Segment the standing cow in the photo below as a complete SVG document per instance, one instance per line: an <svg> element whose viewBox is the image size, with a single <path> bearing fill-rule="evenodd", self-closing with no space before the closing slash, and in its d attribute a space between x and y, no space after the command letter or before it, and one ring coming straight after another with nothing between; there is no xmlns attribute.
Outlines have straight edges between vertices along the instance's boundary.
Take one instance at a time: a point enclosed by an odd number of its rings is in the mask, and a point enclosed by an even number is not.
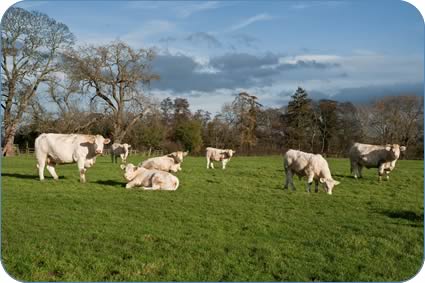
<svg viewBox="0 0 425 283"><path fill-rule="evenodd" d="M65 134L43 133L35 139L35 152L40 180L44 180L44 169L47 164L47 169L54 179L58 179L55 169L55 164L77 163L80 174L80 182L84 183L86 181L85 176L86 168L92 167L96 160L96 156L102 154L104 145L107 144L111 141L100 135Z"/></svg>
<svg viewBox="0 0 425 283"><path fill-rule="evenodd" d="M222 169L224 170L226 166L226 164L230 161L231 157L237 152L231 149L220 149L209 147L207 147L206 150L207 165L207 169L211 168L214 169L213 161L221 161L222 163Z"/></svg>
<svg viewBox="0 0 425 283"><path fill-rule="evenodd" d="M286 175L286 179L284 187L287 190L289 183L294 191L295 189L293 182L293 175L295 174L300 177L307 176L308 182L307 191L310 192L313 179L315 182L315 192L318 192L318 182L323 183L325 188L326 192L331 195L334 186L338 185L340 182L333 180L327 161L319 154L315 154L307 153L301 151L289 149L284 156L284 170Z"/></svg>
<svg viewBox="0 0 425 283"><path fill-rule="evenodd" d="M378 168L378 173L380 182L382 180L382 176L385 172L387 181L389 178L389 174L395 167L396 161L400 158L400 153L406 150L406 146L401 146L397 144L388 144L384 146L365 144L358 143L354 143L349 151L349 155L351 168L351 172L355 178L362 177L362 167L371 168Z"/></svg>
<svg viewBox="0 0 425 283"><path fill-rule="evenodd" d="M111 147L111 158L113 163L117 163L117 160L118 156L120 157L123 163L127 163L126 162L129 152L129 148L131 148L131 145L124 143L125 144L114 143Z"/></svg>

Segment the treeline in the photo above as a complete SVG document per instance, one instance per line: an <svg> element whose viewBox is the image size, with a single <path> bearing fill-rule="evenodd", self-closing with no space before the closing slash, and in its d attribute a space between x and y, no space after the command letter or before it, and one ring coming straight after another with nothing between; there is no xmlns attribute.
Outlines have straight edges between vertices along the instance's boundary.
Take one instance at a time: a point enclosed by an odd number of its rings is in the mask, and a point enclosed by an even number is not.
<svg viewBox="0 0 425 283"><path fill-rule="evenodd" d="M33 146L35 137L42 132L102 134L116 142L127 142L138 150L160 149L168 152L183 149L195 154L202 153L205 147L232 148L240 154L278 154L290 148L336 156L344 156L352 142L356 141L377 144L398 143L408 146L408 158L423 158L423 97L405 95L380 98L368 105L355 105L349 102L343 103L331 100L313 101L304 89L298 87L288 103L277 108L264 107L256 96L243 92L235 95L233 102L224 104L220 112L214 115L204 110L191 111L189 103L185 98L169 98L159 101L149 95L149 83L161 77L152 71L152 63L156 52L152 49L134 49L124 42L116 41L102 45L75 46L73 35L65 25L37 12L29 12L20 8L10 8L2 19L2 99L1 103L3 119L2 135L3 155L13 155L15 143L24 148Z"/></svg>
<svg viewBox="0 0 425 283"><path fill-rule="evenodd" d="M188 101L183 98L167 98L156 104L151 104L149 109L124 136L123 140L139 150L159 149L169 152L183 149L188 150L193 154L202 153L204 148L208 146L220 148L233 148L240 154L248 155L267 154L279 154L290 148L332 156L345 156L353 141L377 144L398 143L408 146L407 158L423 158L423 98L416 96L390 96L381 98L367 105L355 105L349 102L339 102L331 100L312 101L304 89L298 88L287 105L279 108L263 107L255 96L245 93L238 94L232 103L224 104L220 113L215 115L203 110L191 111ZM86 112L78 112L73 115L55 116L48 112L42 113L35 111L26 125L22 125L19 129L16 141L22 145L32 144L35 137L42 132L79 133L97 133L113 138L114 127L112 115L98 115Z"/></svg>

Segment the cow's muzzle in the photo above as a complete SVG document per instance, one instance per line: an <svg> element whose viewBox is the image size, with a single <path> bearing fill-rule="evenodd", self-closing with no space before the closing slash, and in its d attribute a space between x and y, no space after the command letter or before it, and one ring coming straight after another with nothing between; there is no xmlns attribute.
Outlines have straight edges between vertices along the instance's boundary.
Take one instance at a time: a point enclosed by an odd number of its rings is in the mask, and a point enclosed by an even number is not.
<svg viewBox="0 0 425 283"><path fill-rule="evenodd" d="M96 150L96 154L102 154L102 150Z"/></svg>

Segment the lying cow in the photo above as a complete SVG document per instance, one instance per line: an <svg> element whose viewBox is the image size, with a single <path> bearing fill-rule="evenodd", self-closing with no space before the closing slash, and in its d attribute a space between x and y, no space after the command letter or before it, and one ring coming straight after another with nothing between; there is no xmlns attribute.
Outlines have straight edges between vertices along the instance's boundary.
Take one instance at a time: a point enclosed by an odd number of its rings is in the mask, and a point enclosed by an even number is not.
<svg viewBox="0 0 425 283"><path fill-rule="evenodd" d="M362 171L363 167L370 168L378 168L378 173L380 182L382 180L382 176L385 172L387 181L389 178L389 174L395 167L396 161L400 158L400 153L406 150L406 146L401 146L397 144L388 144L384 146L365 144L358 143L354 143L349 151L349 155L351 168L351 172L355 178L362 177Z"/></svg>
<svg viewBox="0 0 425 283"><path fill-rule="evenodd" d="M117 160L118 156L120 157L122 162L126 163L127 158L129 153L129 148L131 148L131 145L124 143L125 144L113 143L111 149L111 158L113 163L117 163Z"/></svg>
<svg viewBox="0 0 425 283"><path fill-rule="evenodd" d="M94 165L97 155L102 155L104 144L107 144L111 141L100 135L65 134L43 133L35 139L35 152L40 180L44 180L44 169L47 164L47 169L54 179L58 179L55 169L55 164L77 163L80 174L80 182L84 183L86 181L85 176L86 169Z"/></svg>
<svg viewBox="0 0 425 283"><path fill-rule="evenodd" d="M288 189L288 184L292 185L291 186L292 190L296 190L293 183L293 175L295 174L300 177L307 176L308 182L307 191L310 192L313 179L315 182L315 192L318 192L318 184L319 182L324 184L325 190L328 194L332 194L333 187L341 183L333 179L327 162L320 154L316 154L306 153L301 151L289 149L285 154L284 157L284 167L286 178L284 189Z"/></svg>
<svg viewBox="0 0 425 283"><path fill-rule="evenodd" d="M230 160L232 156L236 153L236 151L229 149L220 149L209 147L207 147L206 150L207 165L207 169L211 168L214 169L213 161L221 161L222 163L222 169L224 170L226 166L226 165Z"/></svg>
<svg viewBox="0 0 425 283"><path fill-rule="evenodd" d="M126 165L122 163L120 167L124 170L124 177L128 182L125 187L128 189L135 187L143 187L144 190L169 190L173 191L177 189L179 185L179 181L177 177L167 172L162 171L158 170L151 170L141 167L134 166L134 165L130 163Z"/></svg>
<svg viewBox="0 0 425 283"><path fill-rule="evenodd" d="M177 151L163 156L151 158L146 160L145 161L138 165L147 169L154 169L169 172L176 172L182 170L181 165L182 161L183 163L183 158L188 155L188 152Z"/></svg>

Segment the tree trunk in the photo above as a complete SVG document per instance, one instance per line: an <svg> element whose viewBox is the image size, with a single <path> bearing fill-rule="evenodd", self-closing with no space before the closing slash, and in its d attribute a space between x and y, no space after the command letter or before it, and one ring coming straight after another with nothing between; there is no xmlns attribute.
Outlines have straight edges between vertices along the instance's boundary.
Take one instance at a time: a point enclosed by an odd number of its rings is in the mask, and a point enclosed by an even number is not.
<svg viewBox="0 0 425 283"><path fill-rule="evenodd" d="M12 126L8 126L5 131L4 148L3 146L2 152L3 156L14 156L15 154L14 145L14 141L16 130L16 125L10 125Z"/></svg>

